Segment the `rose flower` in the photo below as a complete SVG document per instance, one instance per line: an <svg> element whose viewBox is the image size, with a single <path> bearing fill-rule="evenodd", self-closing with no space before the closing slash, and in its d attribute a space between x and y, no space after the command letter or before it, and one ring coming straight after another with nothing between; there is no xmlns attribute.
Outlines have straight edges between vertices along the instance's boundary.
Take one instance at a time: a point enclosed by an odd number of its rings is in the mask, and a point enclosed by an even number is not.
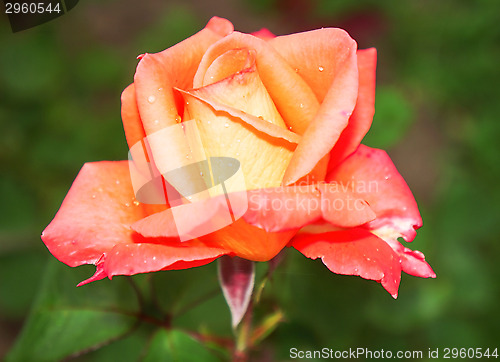
<svg viewBox="0 0 500 362"><path fill-rule="evenodd" d="M79 285L107 277L195 267L209 263L225 254L255 261L268 261L289 245L311 259L320 258L333 273L359 276L379 282L396 298L402 271L419 277L436 277L422 253L405 248L396 238L412 241L422 221L412 193L386 153L360 144L371 124L374 112L376 49L358 50L356 42L342 29L329 28L277 37L265 30L252 34L237 33L229 21L213 17L204 29L178 44L159 53L141 55L133 82L122 94L122 119L131 156L128 161L86 163L82 168L54 219L41 235L44 243L55 257L70 266L95 264L97 273ZM212 160L207 172L214 177L214 160L234 160L238 167L239 182L207 182L205 189L196 187L197 179L189 176L205 160ZM151 169L156 170L165 195L162 202L150 202L140 197L132 175L142 175L145 168L135 162L138 154ZM224 210L230 221L217 224Z"/></svg>

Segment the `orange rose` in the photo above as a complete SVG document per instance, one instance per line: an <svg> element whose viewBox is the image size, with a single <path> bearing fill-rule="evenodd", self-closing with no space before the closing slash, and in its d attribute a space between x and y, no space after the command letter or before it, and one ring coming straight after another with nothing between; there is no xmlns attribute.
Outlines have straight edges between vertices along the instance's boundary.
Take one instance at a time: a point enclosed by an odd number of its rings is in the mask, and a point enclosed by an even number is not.
<svg viewBox="0 0 500 362"><path fill-rule="evenodd" d="M426 277L435 275L419 253L405 248L396 240L399 235L411 242L422 222L413 196L385 153L359 144L371 125L374 109L376 53L374 49L358 50L356 43L344 30L331 28L277 37L264 30L253 35L235 32L230 21L213 17L204 29L180 43L159 53L142 55L132 84L122 93L122 117L127 140L133 159L139 148L146 163L159 172L166 192L180 194L175 202L166 195L164 205L151 205L141 201L129 172L129 161L86 164L75 181L56 217L41 236L49 249L59 260L73 266L89 263L97 265L97 273L84 283L120 274L128 275L162 270L187 268L206 264L223 255L234 255L254 261L268 261L289 244L311 258L321 257L328 268L337 273L358 275L379 281L392 295L396 295L401 271ZM197 189L195 177L168 177L170 170L189 170L195 160L215 160L223 157L239 161L241 177L227 192L217 185L210 191ZM241 202L243 194L246 208L239 216L230 210L232 223L206 234L200 233L188 240L179 239L179 216L186 227L202 229L217 220L227 202ZM359 188L371 183L378 189ZM185 194L181 189L196 190Z"/></svg>

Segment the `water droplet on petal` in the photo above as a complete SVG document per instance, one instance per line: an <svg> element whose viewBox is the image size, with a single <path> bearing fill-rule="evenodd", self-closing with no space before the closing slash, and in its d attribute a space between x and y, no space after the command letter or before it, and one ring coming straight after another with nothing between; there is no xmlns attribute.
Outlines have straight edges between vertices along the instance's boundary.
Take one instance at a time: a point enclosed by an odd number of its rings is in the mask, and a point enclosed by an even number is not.
<svg viewBox="0 0 500 362"><path fill-rule="evenodd" d="M93 193L92 198L95 199L96 197L95 193L94 195Z"/></svg>
<svg viewBox="0 0 500 362"><path fill-rule="evenodd" d="M229 127L229 123L226 122L224 125L225 128L228 128Z"/></svg>
<svg viewBox="0 0 500 362"><path fill-rule="evenodd" d="M151 259L156 260L156 256L152 256L154 257Z"/></svg>
<svg viewBox="0 0 500 362"><path fill-rule="evenodd" d="M209 124L210 126L211 122L210 119L209 121L208 119L207 124Z"/></svg>
<svg viewBox="0 0 500 362"><path fill-rule="evenodd" d="M155 96L152 95L148 97L148 102L152 104L153 103L154 103L156 99Z"/></svg>
<svg viewBox="0 0 500 362"><path fill-rule="evenodd" d="M299 107L302 108L304 108L304 104L300 103Z"/></svg>
<svg viewBox="0 0 500 362"><path fill-rule="evenodd" d="M159 120L155 120L154 123L156 125L160 124L159 123Z"/></svg>
<svg viewBox="0 0 500 362"><path fill-rule="evenodd" d="M159 89L158 87L158 91L161 91L159 92L163 91L163 89L161 86Z"/></svg>
<svg viewBox="0 0 500 362"><path fill-rule="evenodd" d="M177 123L181 123L182 122L182 118L178 115L176 115L175 119Z"/></svg>
<svg viewBox="0 0 500 362"><path fill-rule="evenodd" d="M139 201L135 200L134 199L133 203L135 206L139 206L140 205Z"/></svg>
<svg viewBox="0 0 500 362"><path fill-rule="evenodd" d="M264 120L264 117L262 116L258 116L259 119Z"/></svg>
<svg viewBox="0 0 500 362"><path fill-rule="evenodd" d="M320 72L324 71L324 70L323 66L319 66L318 69Z"/></svg>
<svg viewBox="0 0 500 362"><path fill-rule="evenodd" d="M204 175L203 172L200 172L200 176L203 176Z"/></svg>
<svg viewBox="0 0 500 362"><path fill-rule="evenodd" d="M120 180L116 180L115 182L117 185L120 184Z"/></svg>
<svg viewBox="0 0 500 362"><path fill-rule="evenodd" d="M297 74L299 71L299 70L300 69L296 68L294 69Z"/></svg>
<svg viewBox="0 0 500 362"><path fill-rule="evenodd" d="M241 139L237 139L236 142L239 143L241 142Z"/></svg>
<svg viewBox="0 0 500 362"><path fill-rule="evenodd" d="M291 131L292 130L292 126L290 126L287 128Z"/></svg>
<svg viewBox="0 0 500 362"><path fill-rule="evenodd" d="M129 203L125 203L125 206L128 207L131 205Z"/></svg>

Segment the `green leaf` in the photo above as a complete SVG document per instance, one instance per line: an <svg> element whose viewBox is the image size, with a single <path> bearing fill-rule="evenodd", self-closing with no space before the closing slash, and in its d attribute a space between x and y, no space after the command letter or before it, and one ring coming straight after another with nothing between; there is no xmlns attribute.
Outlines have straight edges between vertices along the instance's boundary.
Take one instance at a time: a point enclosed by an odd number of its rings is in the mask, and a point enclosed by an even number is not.
<svg viewBox="0 0 500 362"><path fill-rule="evenodd" d="M86 267L71 269L54 260L49 263L46 273L43 278L38 297L34 304L30 315L16 343L7 357L7 361L51 361L60 360L68 356L82 354L99 348L127 335L139 324L136 316L137 302L135 294L124 278L116 278L112 281L104 280L76 289L76 284L90 274L91 270Z"/></svg>
<svg viewBox="0 0 500 362"><path fill-rule="evenodd" d="M207 362L214 361L220 361L211 351L206 348L197 340L187 334L180 331L160 329L152 338L149 350L143 362L170 361L194 362L201 361Z"/></svg>

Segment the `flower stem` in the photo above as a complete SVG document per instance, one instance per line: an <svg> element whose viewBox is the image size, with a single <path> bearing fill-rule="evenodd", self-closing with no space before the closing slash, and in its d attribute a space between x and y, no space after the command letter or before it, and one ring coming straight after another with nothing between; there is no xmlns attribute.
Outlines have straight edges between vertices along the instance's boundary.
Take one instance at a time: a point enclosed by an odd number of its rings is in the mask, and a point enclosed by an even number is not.
<svg viewBox="0 0 500 362"><path fill-rule="evenodd" d="M250 346L250 338L252 325L253 304L251 300L241 323L235 332L236 336L236 342L235 349L233 355L233 362L244 362L248 361L248 350Z"/></svg>

